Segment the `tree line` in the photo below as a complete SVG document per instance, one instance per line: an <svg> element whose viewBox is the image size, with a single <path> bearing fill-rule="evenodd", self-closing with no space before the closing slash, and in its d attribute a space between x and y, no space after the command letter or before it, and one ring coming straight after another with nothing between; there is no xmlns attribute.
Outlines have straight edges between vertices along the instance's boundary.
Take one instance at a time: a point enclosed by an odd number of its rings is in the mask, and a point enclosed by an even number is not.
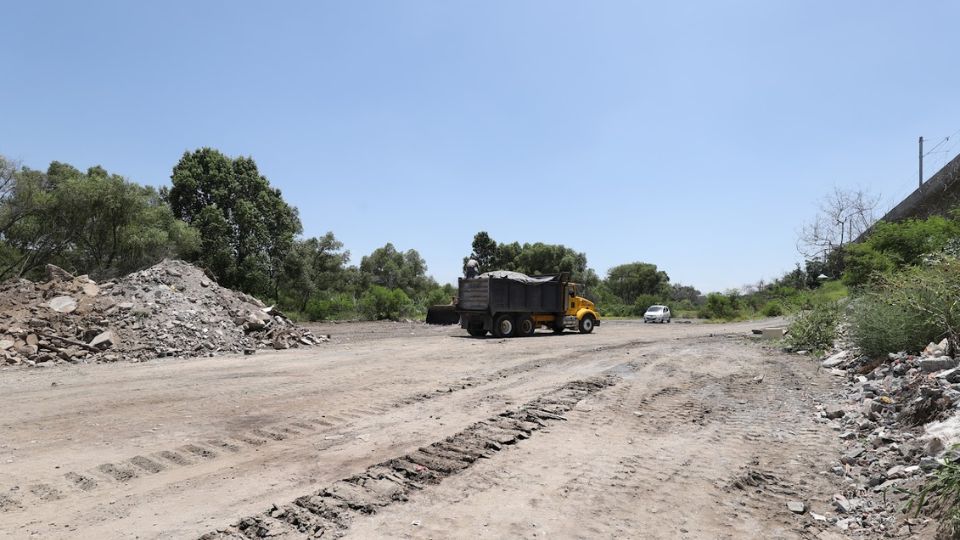
<svg viewBox="0 0 960 540"><path fill-rule="evenodd" d="M0 280L21 277L41 280L46 264L55 264L77 274L87 274L97 280L111 279L151 265L165 258L180 258L198 265L223 286L238 289L276 304L293 315L314 320L359 318L390 319L421 316L429 305L448 303L457 292L452 284L441 285L429 275L425 261L415 249L401 250L389 242L353 264L351 254L331 231L316 237L302 237L302 226L297 209L285 201L280 190L272 186L251 157L230 157L210 147L185 152L172 169L170 186L158 189L141 185L96 165L84 171L55 160L45 171L31 169L0 156ZM541 243L498 243L481 231L473 239L471 254L485 270L510 270L533 274L569 272L607 315L638 315L652 303L675 302L691 308L704 300L695 288L670 283L669 276L653 264L638 262L615 266L602 278L587 264L587 255L562 245Z"/></svg>
<svg viewBox="0 0 960 540"><path fill-rule="evenodd" d="M474 236L471 255L463 259L475 258L482 270L506 270L522 272L528 275L570 273L571 279L583 286L585 296L597 303L602 314L612 316L641 316L649 306L657 304L670 304L674 311L694 311L706 301L706 297L694 287L670 282L669 275L654 264L639 261L619 265L609 269L603 279L588 265L586 255L563 245L538 243L498 243L482 230Z"/></svg>

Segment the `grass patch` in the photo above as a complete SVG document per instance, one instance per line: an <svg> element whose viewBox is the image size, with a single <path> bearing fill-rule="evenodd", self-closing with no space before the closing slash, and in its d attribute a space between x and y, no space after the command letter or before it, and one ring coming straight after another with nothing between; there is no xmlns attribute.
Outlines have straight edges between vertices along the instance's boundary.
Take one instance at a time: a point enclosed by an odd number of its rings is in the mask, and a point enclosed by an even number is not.
<svg viewBox="0 0 960 540"><path fill-rule="evenodd" d="M954 539L960 538L960 465L948 461L926 482L920 490L911 497L906 508L907 513L913 512L915 516L919 516L922 511L940 515L940 528L938 537Z"/></svg>

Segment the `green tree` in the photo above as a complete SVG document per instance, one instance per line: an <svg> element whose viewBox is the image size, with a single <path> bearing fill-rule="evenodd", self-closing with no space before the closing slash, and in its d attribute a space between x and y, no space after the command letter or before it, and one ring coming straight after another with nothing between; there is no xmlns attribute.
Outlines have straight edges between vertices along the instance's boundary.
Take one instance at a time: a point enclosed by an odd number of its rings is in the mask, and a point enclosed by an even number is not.
<svg viewBox="0 0 960 540"><path fill-rule="evenodd" d="M371 284L391 289L400 289L410 298L437 286L436 282L426 274L427 268L425 261L416 250L412 249L405 252L398 251L390 242L375 250L370 255L362 257L359 270Z"/></svg>
<svg viewBox="0 0 960 540"><path fill-rule="evenodd" d="M173 170L168 198L175 215L200 231L203 247L198 261L210 270L222 284L254 293L277 296L285 259L293 246L295 236L301 232L301 225L296 209L285 203L279 190L271 187L267 178L260 174L253 159L248 157L230 158L211 148L203 148L192 152L186 152Z"/></svg>
<svg viewBox="0 0 960 540"><path fill-rule="evenodd" d="M501 269L496 265L500 262L497 243L491 238L487 232L482 231L475 234L472 244L472 252L481 269L483 272Z"/></svg>
<svg viewBox="0 0 960 540"><path fill-rule="evenodd" d="M617 266L610 269L605 282L608 289L626 304L633 304L640 295L653 295L661 297L666 296L669 277L666 272L658 270L656 265L642 262L635 262Z"/></svg>
<svg viewBox="0 0 960 540"><path fill-rule="evenodd" d="M677 283L669 285L668 296L669 300L677 302L688 302L695 305L704 302L705 298L701 292L694 287Z"/></svg>
<svg viewBox="0 0 960 540"><path fill-rule="evenodd" d="M324 236L295 241L290 251L284 260L280 281L281 297L292 300L292 305L299 311L305 311L307 304L313 295L321 291L327 293L342 292L348 289L349 282L346 278L346 265L349 261L350 253L343 250L343 244L329 231Z"/></svg>
<svg viewBox="0 0 960 540"><path fill-rule="evenodd" d="M0 173L0 277L29 274L47 263L57 264L75 272L89 274L98 279L124 274L150 265L165 257L188 257L199 248L199 239L196 231L175 217L154 188L133 183L98 166L84 173L67 164L53 161L45 173L28 169L15 170L12 174Z"/></svg>
<svg viewBox="0 0 960 540"><path fill-rule="evenodd" d="M585 254L559 244L546 244L541 242L520 244L518 242L497 244L484 230L475 235L472 245L473 253L483 272L498 270L518 271L529 275L550 274L569 272L573 281L592 287L598 284L600 280L594 271L588 267ZM469 258L465 256L464 263Z"/></svg>

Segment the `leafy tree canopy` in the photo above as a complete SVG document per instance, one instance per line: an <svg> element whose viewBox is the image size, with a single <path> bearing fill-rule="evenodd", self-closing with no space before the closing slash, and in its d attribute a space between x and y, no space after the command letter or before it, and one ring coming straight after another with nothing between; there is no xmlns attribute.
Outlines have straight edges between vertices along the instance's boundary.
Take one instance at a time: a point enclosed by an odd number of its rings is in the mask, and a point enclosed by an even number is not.
<svg viewBox="0 0 960 540"><path fill-rule="evenodd" d="M189 257L200 247L197 231L177 219L154 188L133 183L98 166L83 172L67 164L53 161L46 172L0 165L0 190L0 278L35 273L47 263L57 264L77 273L86 273L98 280L126 273L151 265L165 257Z"/></svg>
<svg viewBox="0 0 960 540"><path fill-rule="evenodd" d="M655 295L662 296L666 293L669 282L669 277L666 272L658 270L655 264L635 262L617 266L610 269L605 282L610 291L627 304L633 304L636 298L642 295Z"/></svg>
<svg viewBox="0 0 960 540"><path fill-rule="evenodd" d="M294 238L302 229L297 210L283 200L280 190L271 187L267 178L260 174L254 160L248 157L231 158L210 147L185 153L173 170L168 198L175 215L201 232L202 248L199 260L222 284L255 293L276 295L284 260L294 246Z"/></svg>
<svg viewBox="0 0 960 540"><path fill-rule="evenodd" d="M480 265L482 271L506 270L522 272L529 275L548 274L556 274L562 272L571 272L571 280L590 286L598 284L599 279L594 270L588 268L586 255L560 244L546 244L541 242L520 244L518 242L497 244L484 230L475 235L472 245L473 255ZM465 263L468 257L464 257Z"/></svg>
<svg viewBox="0 0 960 540"><path fill-rule="evenodd" d="M373 251L370 255L362 257L360 265L360 272L374 284L389 289L400 289L409 297L415 297L429 289L437 286L436 282L426 274L427 268L425 261L416 250L412 249L405 252L399 251L390 242L386 245Z"/></svg>

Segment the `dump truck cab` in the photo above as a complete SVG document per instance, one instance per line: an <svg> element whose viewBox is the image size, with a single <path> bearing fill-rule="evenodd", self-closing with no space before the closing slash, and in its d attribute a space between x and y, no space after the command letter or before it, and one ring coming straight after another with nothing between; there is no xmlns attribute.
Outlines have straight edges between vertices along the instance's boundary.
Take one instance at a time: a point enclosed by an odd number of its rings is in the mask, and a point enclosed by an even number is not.
<svg viewBox="0 0 960 540"><path fill-rule="evenodd" d="M455 308L460 317L460 324L470 335L478 337L491 333L497 337L516 337L533 335L537 328L545 327L559 334L566 329L574 329L582 333L591 333L601 319L594 303L580 296L580 286L570 281L567 273L544 276L529 276L514 272L499 271L483 274L476 278L459 279L458 295Z"/></svg>
<svg viewBox="0 0 960 540"><path fill-rule="evenodd" d="M593 302L581 296L581 288L578 284L572 283L567 283L568 306L565 314L565 318L574 317L576 322L565 320L564 327L575 327L582 332L588 333L592 330L593 326L598 325L600 321L600 316ZM584 324L590 327L587 329L583 328Z"/></svg>

